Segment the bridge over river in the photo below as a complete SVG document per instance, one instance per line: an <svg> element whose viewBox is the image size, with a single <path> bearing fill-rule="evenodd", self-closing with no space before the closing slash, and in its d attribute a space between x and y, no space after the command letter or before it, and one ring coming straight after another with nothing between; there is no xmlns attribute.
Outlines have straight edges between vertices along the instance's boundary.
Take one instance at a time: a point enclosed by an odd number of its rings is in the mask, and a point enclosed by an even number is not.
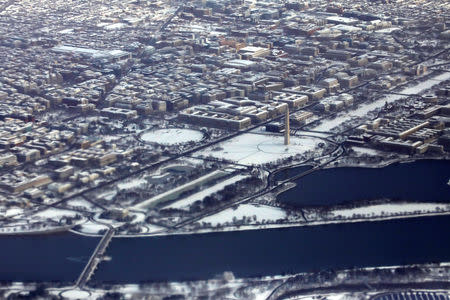
<svg viewBox="0 0 450 300"><path fill-rule="evenodd" d="M111 241L115 231L113 228L109 228L106 232L102 238L91 256L89 260L76 282L76 287L83 287L91 277L94 273L98 265L103 259L103 255L106 249Z"/></svg>

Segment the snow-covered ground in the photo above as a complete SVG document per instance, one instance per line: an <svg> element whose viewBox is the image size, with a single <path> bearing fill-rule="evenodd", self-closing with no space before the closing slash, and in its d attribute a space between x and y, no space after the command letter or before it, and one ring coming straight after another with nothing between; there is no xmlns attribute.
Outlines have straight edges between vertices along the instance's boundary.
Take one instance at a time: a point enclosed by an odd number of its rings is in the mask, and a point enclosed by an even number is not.
<svg viewBox="0 0 450 300"><path fill-rule="evenodd" d="M89 292L80 290L79 289L76 289L72 290L66 291L61 294L64 298L69 299L87 299L91 295Z"/></svg>
<svg viewBox="0 0 450 300"><path fill-rule="evenodd" d="M335 216L341 216L345 218L351 218L355 215L376 216L386 216L391 215L397 213L411 213L419 211L422 212L436 212L440 210L446 210L450 209L450 205L446 204L436 203L403 203L399 204L390 203L384 204L373 205L365 207L354 208L348 209L341 209L335 210L331 213Z"/></svg>
<svg viewBox="0 0 450 300"><path fill-rule="evenodd" d="M358 116L352 116L351 113L343 112L337 114L334 118L322 120L320 124L316 126L311 128L312 131L329 132L334 128L338 127L339 126L344 123L349 121Z"/></svg>
<svg viewBox="0 0 450 300"><path fill-rule="evenodd" d="M90 212L96 212L101 210L100 208L85 200L80 198L76 199L73 199L66 202L66 206L71 207L83 209Z"/></svg>
<svg viewBox="0 0 450 300"><path fill-rule="evenodd" d="M381 33L385 33L389 34L393 32L393 31L397 31L402 29L398 27L389 27L391 28L386 28L377 30L374 32Z"/></svg>
<svg viewBox="0 0 450 300"><path fill-rule="evenodd" d="M216 184L197 193L191 195L185 198L166 206L165 208L186 209L191 205L198 200L203 200L207 196L212 194L223 189L226 185L232 184L248 176L244 175L237 175L235 176L220 182Z"/></svg>
<svg viewBox="0 0 450 300"><path fill-rule="evenodd" d="M314 131L319 131L328 132L332 129L348 121L355 119L360 118L366 115L370 112L382 108L386 103L391 103L408 97L403 95L390 95L385 97L381 98L370 103L366 103L361 105L357 108L348 112L343 112L339 113L336 117L332 119L324 120L317 126L310 129ZM442 82L450 79L450 72L446 72L419 83L413 86L402 89L398 93L402 94L413 95L417 94L429 89L434 86Z"/></svg>
<svg viewBox="0 0 450 300"><path fill-rule="evenodd" d="M146 142L151 142L166 145L173 145L182 143L186 143L192 141L200 141L203 137L203 133L199 131L188 129L171 128L167 129L159 129L154 131L150 131L142 134L141 139Z"/></svg>
<svg viewBox="0 0 450 300"><path fill-rule="evenodd" d="M125 223L121 222L120 222L114 219L112 219L100 218L101 213L98 213L94 215L93 218L94 221L99 223L100 224L108 224L116 227L121 225Z"/></svg>
<svg viewBox="0 0 450 300"><path fill-rule="evenodd" d="M75 217L78 213L70 210L66 210L54 208L49 208L45 210L44 210L33 215L34 217L38 217L44 219L53 219L57 221L64 217Z"/></svg>
<svg viewBox="0 0 450 300"><path fill-rule="evenodd" d="M252 222L255 222L265 220L275 221L286 217L286 212L280 208L250 204L243 204L239 205L237 209L230 208L220 212L217 214L203 218L198 222L203 223L201 222L211 223L212 226L215 226L219 224L223 224L227 222L231 223L235 220L242 220L243 217L248 217L252 218ZM256 217L256 221L254 221L254 216Z"/></svg>
<svg viewBox="0 0 450 300"><path fill-rule="evenodd" d="M108 190L102 193L97 195L96 198L99 199L103 199L109 201L113 200L116 195L117 195L117 191L113 190Z"/></svg>
<svg viewBox="0 0 450 300"><path fill-rule="evenodd" d="M302 300L319 300L317 299L324 300L341 300L354 299L357 297L349 297L348 294L342 293L340 294L323 294L317 295L301 296L295 297L291 299Z"/></svg>
<svg viewBox="0 0 450 300"><path fill-rule="evenodd" d="M180 193L194 187L205 183L211 180L225 176L229 172L225 172L220 170L216 170L192 181L165 192L156 196L146 200L138 204L133 207L135 209L146 209L157 203L164 201L172 200L176 199Z"/></svg>
<svg viewBox="0 0 450 300"><path fill-rule="evenodd" d="M258 289L256 289L255 296L255 300L266 300L272 292L272 290L269 290L262 292Z"/></svg>
<svg viewBox="0 0 450 300"><path fill-rule="evenodd" d="M148 232L148 233L152 233L160 231L166 229L163 227L151 224L145 224L145 228L147 228Z"/></svg>
<svg viewBox="0 0 450 300"><path fill-rule="evenodd" d="M329 136L329 134L320 132L315 132L299 130L297 131L296 132L297 137L299 135L314 136L320 138L328 138Z"/></svg>
<svg viewBox="0 0 450 300"><path fill-rule="evenodd" d="M119 189L123 190L136 188L143 185L148 182L144 179L140 178L141 179L135 179L125 182L118 183L117 186Z"/></svg>
<svg viewBox="0 0 450 300"><path fill-rule="evenodd" d="M129 214L130 215L134 216L134 218L131 223L140 223L145 221L145 217L146 217L144 213L140 212L138 212L130 211Z"/></svg>
<svg viewBox="0 0 450 300"><path fill-rule="evenodd" d="M89 221L81 225L81 228L78 230L82 233L91 234L98 234L99 231L104 229L107 230L108 228L107 226Z"/></svg>
<svg viewBox="0 0 450 300"><path fill-rule="evenodd" d="M7 210L6 211L3 216L5 217L9 217L21 214L23 213L23 209L19 208L11 208Z"/></svg>
<svg viewBox="0 0 450 300"><path fill-rule="evenodd" d="M376 156L380 154L380 152L374 149L373 149L362 147L353 146L352 148L357 154L362 155Z"/></svg>
<svg viewBox="0 0 450 300"><path fill-rule="evenodd" d="M281 135L267 135L246 133L220 144L219 147L215 146L196 153L196 156L202 155L206 157L211 156L215 158L229 160L243 164L252 165L256 165L273 162L282 159L294 156L298 154L303 154L309 151L316 151L318 144L322 142L320 138L308 137L291 137L291 144L287 146L284 143L284 137Z"/></svg>

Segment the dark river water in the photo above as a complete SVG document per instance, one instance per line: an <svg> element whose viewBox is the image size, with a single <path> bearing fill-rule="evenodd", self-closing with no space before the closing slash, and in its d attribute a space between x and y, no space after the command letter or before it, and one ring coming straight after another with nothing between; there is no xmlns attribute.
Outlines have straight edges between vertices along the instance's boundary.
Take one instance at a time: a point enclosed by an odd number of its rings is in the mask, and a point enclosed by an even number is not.
<svg viewBox="0 0 450 300"><path fill-rule="evenodd" d="M211 278L226 271L231 271L238 277L246 277L281 274L285 272L303 272L342 268L450 261L450 241L449 237L450 216L436 216L430 217L374 222L334 224L320 226L174 236L143 238L114 238L105 253L113 259L101 263L92 280L96 282L114 282L171 281L205 279ZM448 187L442 184L448 181L449 162L422 161L410 164L399 164L381 169L360 169L350 168L321 171L301 178L303 190L299 189L300 198L291 197L294 203L307 195L311 196L309 204L314 203L313 199L327 203L382 196L406 197L413 200L449 201ZM52 235L0 237L1 257L0 264L0 281L75 281L100 239L79 236L69 233ZM314 194L308 184L315 184L317 194L334 196L325 201Z"/></svg>
<svg viewBox="0 0 450 300"><path fill-rule="evenodd" d="M301 272L354 267L393 265L442 261L450 261L450 239L448 239L448 229L450 225L450 216L441 216L376 222L354 223L326 225L322 226L204 234L198 235L145 238L115 238L106 252L113 257L111 261L102 263L94 276L94 281L127 282L203 279L211 278L225 271L231 271L238 277L245 277L280 274L284 272Z"/></svg>
<svg viewBox="0 0 450 300"><path fill-rule="evenodd" d="M295 187L277 196L278 201L299 207L306 206L331 205L360 200L371 200L385 198L397 200L432 202L450 202L450 187L447 183L450 178L450 161L428 160L424 160L411 163L396 163L383 168L365 168L349 167L319 170L297 180Z"/></svg>
<svg viewBox="0 0 450 300"><path fill-rule="evenodd" d="M68 233L44 235L12 236L0 236L0 252L2 256L0 260L0 281L75 281L88 261L90 255L94 250L100 239L98 238L84 237Z"/></svg>

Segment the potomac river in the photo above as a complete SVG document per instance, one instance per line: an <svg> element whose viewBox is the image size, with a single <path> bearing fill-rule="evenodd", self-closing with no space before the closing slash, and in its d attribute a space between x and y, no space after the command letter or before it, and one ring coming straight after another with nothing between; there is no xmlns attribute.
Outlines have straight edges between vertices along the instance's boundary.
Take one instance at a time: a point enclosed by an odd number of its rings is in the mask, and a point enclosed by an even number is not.
<svg viewBox="0 0 450 300"><path fill-rule="evenodd" d="M111 282L126 283L148 281L171 281L207 279L230 270L238 277L246 277L315 271L327 269L396 265L418 263L450 261L450 240L448 236L450 225L450 215L368 222L322 225L317 226L200 234L133 238L114 238L105 253L113 259L101 263L92 280L98 282ZM347 168L329 169L316 172L299 179L297 187L279 195L279 200L298 205L336 204L348 201L387 197L417 201L450 201L450 191L447 182L450 177L449 161L418 161L406 164L395 164L381 169ZM0 261L0 281L62 281L73 282L78 277L100 238L80 236L70 233L51 235L21 236L1 236L0 243L3 257Z"/></svg>

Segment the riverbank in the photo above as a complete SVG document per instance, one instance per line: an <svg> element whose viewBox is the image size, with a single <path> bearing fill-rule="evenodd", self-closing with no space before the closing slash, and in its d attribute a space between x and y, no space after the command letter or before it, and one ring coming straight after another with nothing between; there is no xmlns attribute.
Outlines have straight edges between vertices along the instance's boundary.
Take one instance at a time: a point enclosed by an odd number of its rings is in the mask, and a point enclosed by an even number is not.
<svg viewBox="0 0 450 300"><path fill-rule="evenodd" d="M291 277L276 288L265 300L286 299L316 299L329 300L392 299L397 298L395 294L407 294L421 293L424 297L412 297L409 299L430 298L440 299L436 295L440 295L444 300L450 296L449 290L450 286L450 270L448 262L439 264L429 264L402 266L390 266L378 268L356 268L352 270L326 271L316 275L312 274L301 274Z"/></svg>
<svg viewBox="0 0 450 300"><path fill-rule="evenodd" d="M162 229L148 233L128 234L118 233L115 237L145 237L184 234L198 234L229 231L239 231L278 228L317 226L331 224L365 222L384 221L389 220L444 215L450 211L450 205L440 202L399 202L384 198L373 201L365 201L347 202L343 204L330 204L312 207L295 208L281 204L273 199L291 188L296 188L296 182L288 182L280 189L268 194L265 201L256 200L250 203L243 203L235 208L229 208L214 215L208 216L178 230ZM397 168L402 168L410 163L418 163L427 165L427 160L435 166L439 166L441 162L447 163L447 160L432 160L421 158L419 159L399 159L372 166L351 166L359 170L379 169L390 166L396 163L402 163ZM243 217L239 207L248 207L248 216ZM100 236L94 233L72 231L75 233L87 236ZM321 172L338 170L345 171L344 167L323 169ZM302 171L308 171L297 165L293 168ZM285 217L280 215L280 210L285 212ZM257 213L261 210L265 211L261 216ZM412 176L409 170L407 176ZM309 176L316 173L312 172ZM408 180L407 185L411 184ZM398 179L397 175L393 176Z"/></svg>
<svg viewBox="0 0 450 300"><path fill-rule="evenodd" d="M248 225L230 226L226 226L218 228L212 228L198 229L190 231L184 231L180 230L175 232L162 232L150 234L123 235L117 234L113 238L136 238L149 237L166 236L189 235L204 234L226 232L233 232L270 229L294 228L301 227L310 227L337 224L358 223L375 222L404 219L421 218L450 215L450 208L449 211L423 214L421 213L397 216L377 216L365 218L343 219L325 220L280 224ZM93 235L81 233L74 231L70 231L73 233L91 237L99 237L102 235Z"/></svg>
<svg viewBox="0 0 450 300"><path fill-rule="evenodd" d="M157 230L153 230L148 233L132 233L128 234L118 233L115 237L146 237L183 234L197 234L228 231L238 231L279 228L310 226L316 226L329 224L381 221L397 219L444 215L450 211L450 207L440 207L438 211L428 210L411 211L411 207L418 204L403 203L387 214L374 206L382 204L388 205L392 203L388 198L373 205L372 201L360 202L355 206L351 201L344 206L331 206L326 215L315 213L323 211L322 207L329 207L329 205L318 206L316 210L301 208L296 211L302 214L296 218L291 215L289 219L279 221L279 214L271 218L270 212L257 220L250 220L253 214L251 211L246 221L242 221L240 215L234 221L233 217L234 209L228 209L224 212L229 215L229 219L220 223L202 225L203 219L177 231L169 230L161 227ZM421 157L412 159L402 157L375 164L349 164L333 166L329 164L322 169L314 170L309 176L319 172L337 170L348 168L367 169L378 169L387 167L397 163L404 164L430 160L430 158ZM1 235L44 234L50 234L67 231L77 234L90 237L98 237L102 235L92 230L88 231L73 230L74 225L70 226L63 226L49 229L21 230L19 224L16 231L0 232ZM287 181L283 186L269 194L260 205L256 200L254 206L263 207L281 209L289 213L292 207L281 205L274 198L297 187L296 182ZM298 169L300 174L310 171L311 165L301 165L295 164L290 168L282 167L282 171L292 176L297 176L291 171ZM359 209L353 213L358 215L367 214L366 216L350 216L351 211L342 211L342 209ZM446 158L431 160L438 162L448 162ZM105 229L104 224L99 224L94 229ZM281 175L279 171L274 171L273 174ZM345 215L339 217L338 210ZM214 219L215 215L211 215L208 220ZM114 222L109 225L115 227ZM243 202L241 205L250 205ZM443 203L434 203L439 206ZM219 211L218 215L224 213Z"/></svg>
<svg viewBox="0 0 450 300"><path fill-rule="evenodd" d="M262 275L273 276L278 274L312 272L319 270L344 269L356 266L363 268L445 261L449 260L449 241L445 238L450 219L450 214L430 217L419 217L402 220L390 220L375 222L328 224L320 226L311 226L198 234L144 237L138 238L117 238L113 239L106 253L112 259L101 263L93 278L93 284L118 283L131 283L147 281L163 282L167 281L202 280L210 279L226 271L232 271L238 278L258 277ZM57 235L16 237L2 237L3 254L11 258L0 263L0 280L41 281L49 281L63 278L68 281L81 271L99 240L66 233ZM39 268L26 268L31 264L45 264L45 273ZM362 257L357 253L367 253ZM33 255L28 254L33 248Z"/></svg>
<svg viewBox="0 0 450 300"><path fill-rule="evenodd" d="M408 156L385 160L385 159L375 163L376 164L365 162L361 163L351 162L338 162L338 164L332 166L326 165L323 169L346 168L372 168L374 169L387 167L393 164L398 163L411 163L421 161L433 160L434 161L450 161L450 157L416 157L412 158ZM351 157L352 159L356 159L356 157Z"/></svg>
<svg viewBox="0 0 450 300"><path fill-rule="evenodd" d="M330 206L348 203L356 203L363 200L392 199L397 201L412 202L445 202L449 200L450 192L447 184L449 177L450 160L415 160L415 162L391 164L383 168L366 168L354 167L322 169L302 177L294 179L298 186L283 193L277 197L277 201L286 205L300 208L309 207Z"/></svg>
<svg viewBox="0 0 450 300"><path fill-rule="evenodd" d="M28 235L46 235L70 231L76 224L72 225L69 225L56 227L48 229L42 229L26 230L20 229L20 231L5 232L1 231L0 232L0 236L7 236Z"/></svg>
<svg viewBox="0 0 450 300"><path fill-rule="evenodd" d="M146 281L160 281L200 280L211 278L226 271L231 271L239 278L289 273L310 272L329 269L342 269L354 267L372 267L446 261L450 259L449 240L445 238L450 218L449 214L423 218L414 218L376 222L329 224L321 226L311 226L213 233L132 238L114 238L108 249L107 254L113 260L100 264L91 282L131 283Z"/></svg>
<svg viewBox="0 0 450 300"><path fill-rule="evenodd" d="M233 273L227 272L209 280L199 281L181 281L166 283L115 284L96 284L92 286L88 286L81 290L73 286L60 285L56 287L52 284L40 283L24 283L16 282L0 285L0 296L6 298L17 293L40 291L42 297L62 296L66 299L87 299L104 297L107 293L119 295L127 299L139 298L143 296L153 297L181 295L186 299L196 299L203 298L212 299L237 298L242 299L265 300L285 299L289 296L299 299L348 300L365 299L395 291L414 292L414 291L439 293L445 295L450 294L445 286L449 284L450 267L448 262L438 264L425 264L402 266L373 267L330 271L325 271L318 273L300 273L289 275L268 276L249 278L235 278ZM323 283L326 278L329 282Z"/></svg>

